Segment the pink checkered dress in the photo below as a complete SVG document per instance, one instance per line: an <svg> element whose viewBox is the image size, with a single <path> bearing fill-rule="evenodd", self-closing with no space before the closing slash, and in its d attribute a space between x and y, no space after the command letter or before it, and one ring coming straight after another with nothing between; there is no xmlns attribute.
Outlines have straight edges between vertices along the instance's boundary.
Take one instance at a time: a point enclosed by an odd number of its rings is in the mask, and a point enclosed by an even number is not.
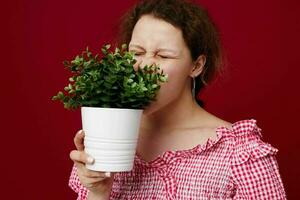
<svg viewBox="0 0 300 200"><path fill-rule="evenodd" d="M246 119L235 122L232 126L233 130L221 125L216 130L217 134L217 138L213 140L208 139L206 143L197 145L193 148L185 150L167 151L150 162L146 162L136 153L133 170L129 172L120 172L115 174L112 188L109 199L134 199L185 200L189 199L196 200L227 200L231 199L236 200L282 200L286 199L286 195L280 173L278 164L275 155L279 150L268 143L262 141L261 128L258 127L255 119ZM69 185L78 195L78 200L83 200L87 199L88 191L80 182L74 164L69 181Z"/></svg>

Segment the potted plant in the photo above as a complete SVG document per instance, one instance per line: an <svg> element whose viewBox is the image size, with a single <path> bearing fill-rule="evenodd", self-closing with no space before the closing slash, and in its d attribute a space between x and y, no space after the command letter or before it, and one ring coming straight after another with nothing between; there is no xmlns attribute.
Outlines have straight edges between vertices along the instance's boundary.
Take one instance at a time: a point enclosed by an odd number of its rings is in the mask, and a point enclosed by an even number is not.
<svg viewBox="0 0 300 200"><path fill-rule="evenodd" d="M69 78L69 82L63 91L59 91L52 99L61 101L66 109L73 110L81 108L82 129L86 132L84 142L85 148L85 152L95 158L94 164L85 164L89 170L117 172L132 170L137 143L139 127L143 109L156 99L156 95L160 88L160 83L167 82L168 75L163 73L158 65L145 66L136 70L133 67L136 62L134 58L134 52L129 52L125 43L120 48L116 47L114 51L110 51L111 44L104 44L101 49L103 56L100 58L98 54L94 56L88 48L79 55L70 61L64 61L64 65L73 75Z"/></svg>

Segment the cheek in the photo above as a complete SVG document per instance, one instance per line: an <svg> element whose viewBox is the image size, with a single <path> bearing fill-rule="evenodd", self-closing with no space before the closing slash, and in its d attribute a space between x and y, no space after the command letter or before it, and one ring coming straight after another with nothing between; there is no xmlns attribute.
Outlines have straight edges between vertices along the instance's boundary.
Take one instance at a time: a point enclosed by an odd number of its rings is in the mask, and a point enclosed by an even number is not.
<svg viewBox="0 0 300 200"><path fill-rule="evenodd" d="M161 69L162 68L165 74L168 74L168 83L167 81L166 87L168 87L167 85L178 86L178 87L182 87L187 77L187 66L181 63L168 63L170 64L162 65Z"/></svg>
<svg viewBox="0 0 300 200"><path fill-rule="evenodd" d="M161 63L161 68L164 72L164 74L168 74L168 81L164 83L160 83L161 87L158 93L157 100L158 101L152 102L150 107L147 108L147 111L145 111L145 115L156 111L165 106L179 97L180 94L185 86L185 82L187 77L187 67L189 66L183 65L178 65L178 63L170 63L166 64L166 62L163 66Z"/></svg>
<svg viewBox="0 0 300 200"><path fill-rule="evenodd" d="M159 93L161 93L160 97L161 96L168 97L175 95L176 97L176 93L181 91L181 89L185 86L185 82L187 77L187 72L186 70L187 66L182 66L174 64L172 65L168 64L170 65L165 65L160 68L163 69L164 73L164 74L168 74L168 81L165 83L161 83L161 89Z"/></svg>

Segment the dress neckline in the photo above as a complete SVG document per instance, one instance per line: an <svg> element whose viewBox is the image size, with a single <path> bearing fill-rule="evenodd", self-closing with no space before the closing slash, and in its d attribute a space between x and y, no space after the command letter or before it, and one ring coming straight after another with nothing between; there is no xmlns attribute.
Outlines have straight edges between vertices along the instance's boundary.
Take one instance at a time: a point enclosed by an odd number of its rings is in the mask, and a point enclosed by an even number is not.
<svg viewBox="0 0 300 200"><path fill-rule="evenodd" d="M149 161L145 161L137 151L136 151L135 155L135 159L137 163L148 167L156 167L167 164L172 161L174 161L173 157L174 158L184 158L206 150L210 148L220 141L223 137L225 135L232 135L236 128L241 122L246 121L248 120L247 119L243 120L240 120L235 122L231 124L231 128L229 128L225 125L221 125L215 128L216 136L215 140L210 137L204 143L200 144L188 149L172 150L168 150L161 154L160 154L155 158ZM257 121L254 119L250 119L250 121Z"/></svg>

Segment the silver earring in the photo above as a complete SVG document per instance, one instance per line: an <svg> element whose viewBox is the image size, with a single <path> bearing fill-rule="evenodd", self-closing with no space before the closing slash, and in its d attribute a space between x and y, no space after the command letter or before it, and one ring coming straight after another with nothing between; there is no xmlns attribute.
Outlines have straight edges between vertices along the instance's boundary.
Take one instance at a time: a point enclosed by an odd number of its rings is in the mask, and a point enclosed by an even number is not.
<svg viewBox="0 0 300 200"><path fill-rule="evenodd" d="M195 97L195 78L193 76L193 82L192 95L194 99Z"/></svg>

